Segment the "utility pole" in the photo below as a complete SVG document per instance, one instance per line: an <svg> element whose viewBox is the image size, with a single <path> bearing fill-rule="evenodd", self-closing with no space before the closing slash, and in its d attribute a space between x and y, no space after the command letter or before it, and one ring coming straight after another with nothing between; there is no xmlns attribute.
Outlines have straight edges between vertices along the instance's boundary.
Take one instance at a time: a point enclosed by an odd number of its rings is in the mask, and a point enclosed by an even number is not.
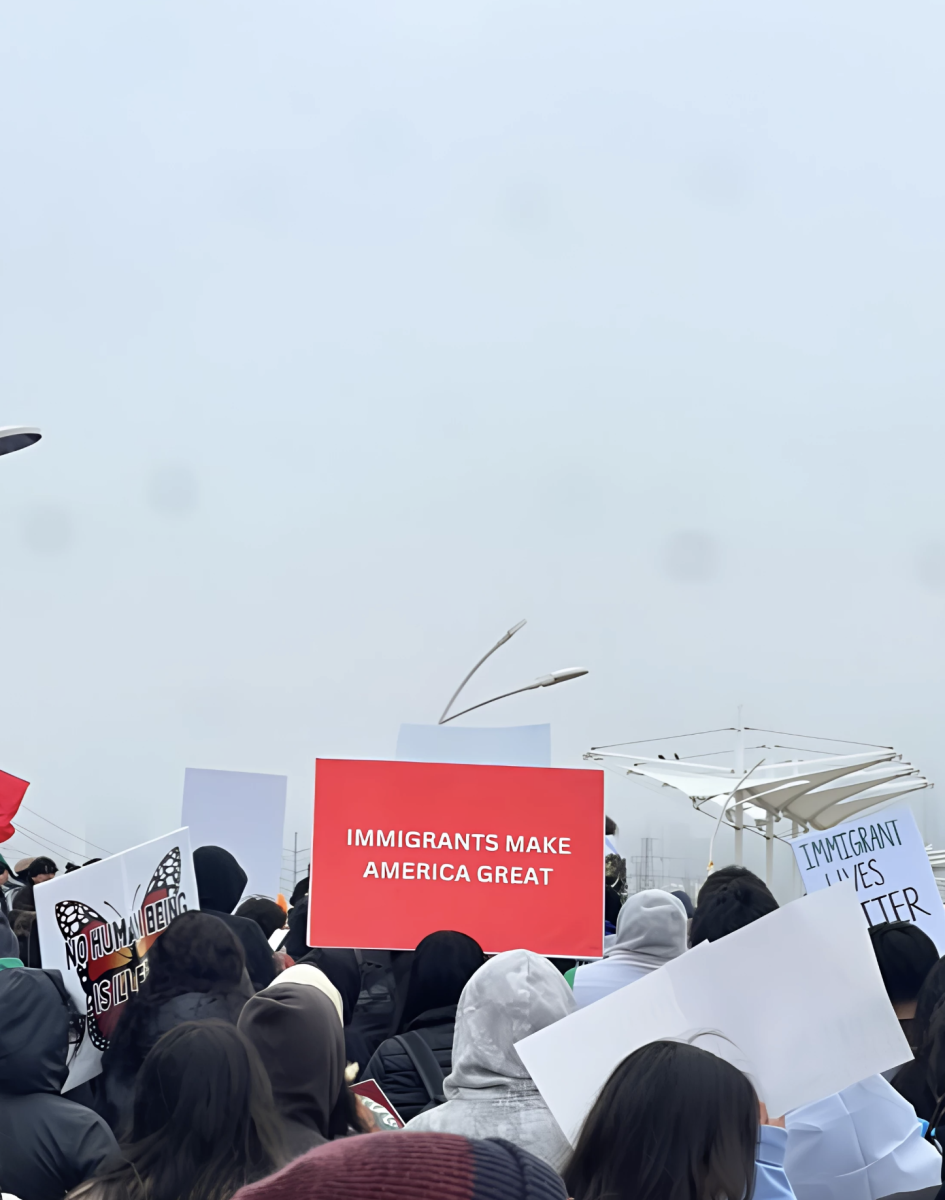
<svg viewBox="0 0 945 1200"><path fill-rule="evenodd" d="M298 844L298 834L296 830L294 837L293 864L293 891L298 880L297 866Z"/></svg>

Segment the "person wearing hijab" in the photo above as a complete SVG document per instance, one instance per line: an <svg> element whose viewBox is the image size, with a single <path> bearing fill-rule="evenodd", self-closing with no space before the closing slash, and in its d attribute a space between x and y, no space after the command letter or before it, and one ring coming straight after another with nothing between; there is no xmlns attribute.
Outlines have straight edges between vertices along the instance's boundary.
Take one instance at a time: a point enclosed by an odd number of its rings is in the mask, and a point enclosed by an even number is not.
<svg viewBox="0 0 945 1200"><path fill-rule="evenodd" d="M687 916L683 903L671 893L656 889L639 892L630 896L621 908L617 919L616 934L603 959L577 968L573 984L575 1001L578 1008L582 1008L639 979L682 954L686 950Z"/></svg>
<svg viewBox="0 0 945 1200"><path fill-rule="evenodd" d="M194 909L177 916L152 946L148 955L149 975L124 1005L112 1038L101 1059L105 1117L120 1137L128 1133L136 1078L149 1051L166 1032L188 1021L222 1020L234 1025L244 1004L255 992L246 973L242 947L228 927L217 917Z"/></svg>
<svg viewBox="0 0 945 1200"><path fill-rule="evenodd" d="M343 1017L346 1057L349 1064L358 1064L361 1069L366 1065L371 1056L368 1042L361 1029L352 1023L361 992L361 969L356 952L351 949L333 949L315 948L308 951L296 965L311 964L324 972L338 990L343 1002Z"/></svg>
<svg viewBox="0 0 945 1200"><path fill-rule="evenodd" d="M202 911L211 913L225 922L240 941L244 950L248 975L257 990L265 987L275 979L276 971L272 951L262 930L255 920L233 914L247 883L247 875L230 852L218 846L203 846L194 850L193 857L200 907Z"/></svg>
<svg viewBox="0 0 945 1200"><path fill-rule="evenodd" d="M410 1131L431 1131L460 1134L475 1138L500 1137L544 1160L557 1171L569 1157L570 1146L516 1052L513 1044L576 1011L574 998L564 978L548 960L527 950L514 950L495 955L473 975L464 988L457 1008L451 1072L444 1082L445 1104L418 1114L407 1126Z"/></svg>
<svg viewBox="0 0 945 1200"><path fill-rule="evenodd" d="M89 1178L107 1158L118 1153L118 1145L104 1120L91 1109L60 1093L69 1071L70 1042L77 1020L59 971L20 968L0 971L0 1191L28 1200L61 1200L65 1192Z"/></svg>
<svg viewBox="0 0 945 1200"><path fill-rule="evenodd" d="M477 1141L449 1134L396 1132L333 1141L296 1160L275 1175L238 1191L235 1200L360 1200L369 1196L382 1200L504 1200L566 1200L568 1194L559 1176L545 1163L512 1144L496 1139Z"/></svg>
<svg viewBox="0 0 945 1200"><path fill-rule="evenodd" d="M354 1105L346 1086L344 1036L340 1013L331 998L319 987L296 981L282 982L288 974L313 969L296 967L284 973L277 981L249 1000L240 1015L237 1026L258 1052L270 1080L276 1111L281 1121L288 1156L293 1159L337 1136L345 1136L353 1119Z"/></svg>
<svg viewBox="0 0 945 1200"><path fill-rule="evenodd" d="M395 1035L382 1042L361 1074L362 1079L374 1079L406 1122L429 1105L443 1102L442 1079L451 1070L454 1023L459 999L465 985L485 960L481 947L464 933L439 931L426 936L419 944L411 965L405 1000Z"/></svg>

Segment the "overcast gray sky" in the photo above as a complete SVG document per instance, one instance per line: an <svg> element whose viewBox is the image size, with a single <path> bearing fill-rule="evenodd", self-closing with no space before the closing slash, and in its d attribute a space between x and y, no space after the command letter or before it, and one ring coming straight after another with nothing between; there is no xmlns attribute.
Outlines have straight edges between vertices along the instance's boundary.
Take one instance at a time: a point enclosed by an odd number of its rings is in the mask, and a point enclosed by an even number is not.
<svg viewBox="0 0 945 1200"><path fill-rule="evenodd" d="M27 804L111 850L162 832L177 820L185 765L288 774L288 832L308 829L314 756L392 757L400 721L433 721L470 663L521 616L530 623L485 671L472 700L559 666L587 665L588 678L487 709L482 722L552 721L554 763L577 766L588 744L732 724L739 702L749 724L894 744L936 780L943 777L943 316L945 163L941 151L943 14L938 4L693 2L225 3L5 5L0 22L0 339L0 423L40 424L43 444L0 461L0 767L32 780ZM631 855L652 821L653 799L614 778L608 797ZM667 820L707 837L709 823L667 793ZM945 841L935 790L916 807L930 837Z"/></svg>

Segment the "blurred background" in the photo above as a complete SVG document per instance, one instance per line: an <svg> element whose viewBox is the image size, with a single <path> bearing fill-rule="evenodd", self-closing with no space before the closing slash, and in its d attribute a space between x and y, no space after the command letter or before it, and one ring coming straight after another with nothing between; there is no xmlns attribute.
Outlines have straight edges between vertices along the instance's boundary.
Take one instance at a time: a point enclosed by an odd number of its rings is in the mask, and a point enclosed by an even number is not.
<svg viewBox="0 0 945 1200"><path fill-rule="evenodd" d="M516 620L530 623L470 684L468 704L559 666L588 666L587 678L492 705L464 723L552 723L553 764L579 767L589 745L733 725L739 703L750 726L893 744L934 780L942 780L945 571L943 353L945 160L940 152L945 14L937 4L688 2L571 4L517 0L340 4L170 1L154 6L8 5L0 22L0 423L42 426L43 443L0 461L0 767L33 781L25 802L42 815L15 843L27 854L50 842L92 855L156 836L178 821L185 765L288 774L287 846L308 839L315 756L393 757L400 722L433 722L469 666ZM678 793L607 774L607 803L627 862L648 852L680 878L702 862L712 823ZM927 841L945 845L944 791L928 790L912 804ZM790 889L790 854L778 846L776 892ZM763 840L746 836L748 865L763 863Z"/></svg>

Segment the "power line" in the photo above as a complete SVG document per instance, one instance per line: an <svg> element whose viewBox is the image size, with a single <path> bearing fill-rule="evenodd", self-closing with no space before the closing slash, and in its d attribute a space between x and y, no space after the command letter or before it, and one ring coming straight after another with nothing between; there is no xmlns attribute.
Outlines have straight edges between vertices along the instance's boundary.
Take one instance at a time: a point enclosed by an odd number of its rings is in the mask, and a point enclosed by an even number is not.
<svg viewBox="0 0 945 1200"><path fill-rule="evenodd" d="M70 855L80 853L42 835L38 834L19 823L19 830L36 841L48 848L53 848Z"/></svg>
<svg viewBox="0 0 945 1200"><path fill-rule="evenodd" d="M24 804L20 804L20 808L32 813L66 834L78 841L100 850L105 854L111 856L112 852L98 845L86 838L79 837L79 836L52 821L36 810L30 808Z"/></svg>
<svg viewBox="0 0 945 1200"><path fill-rule="evenodd" d="M665 737L641 739L634 741L630 741L597 746L591 746L591 750L601 750L623 746L642 744L649 742L653 742L678 739L688 737L700 736L720 732L737 731L736 727L723 727L723 728L676 735L669 735ZM805 736L803 735L787 735L790 736Z"/></svg>
<svg viewBox="0 0 945 1200"><path fill-rule="evenodd" d="M786 731L777 731L755 727L744 726L745 729L757 732L764 732L781 736L790 736L794 738L802 738L808 740L815 740L856 745L872 748L894 750L893 746L855 741L848 739L839 739L810 735L798 734Z"/></svg>

